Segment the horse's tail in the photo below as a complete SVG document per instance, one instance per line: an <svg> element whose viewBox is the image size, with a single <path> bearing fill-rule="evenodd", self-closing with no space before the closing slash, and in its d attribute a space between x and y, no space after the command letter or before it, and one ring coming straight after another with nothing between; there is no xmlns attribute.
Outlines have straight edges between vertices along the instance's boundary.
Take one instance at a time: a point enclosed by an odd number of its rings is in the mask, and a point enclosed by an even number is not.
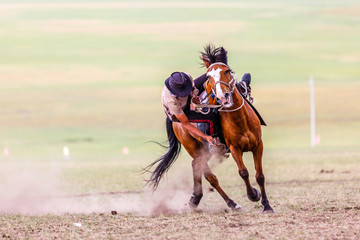
<svg viewBox="0 0 360 240"><path fill-rule="evenodd" d="M177 158L180 152L181 148L181 144L176 137L172 126L172 122L168 117L166 120L166 127L169 145L168 147L161 144L158 144L168 149L168 152L146 167L145 170L147 172L151 172L151 176L149 180L147 180L147 184L151 185L155 191L156 187L157 188L160 181L163 175L170 167L175 161ZM155 170L154 171L150 171L151 168L158 163Z"/></svg>

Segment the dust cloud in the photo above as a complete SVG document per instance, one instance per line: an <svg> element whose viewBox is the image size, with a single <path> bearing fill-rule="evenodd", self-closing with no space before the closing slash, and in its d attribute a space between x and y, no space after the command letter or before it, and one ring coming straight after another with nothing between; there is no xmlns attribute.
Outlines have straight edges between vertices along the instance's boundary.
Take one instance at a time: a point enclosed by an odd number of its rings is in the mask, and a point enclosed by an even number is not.
<svg viewBox="0 0 360 240"><path fill-rule="evenodd" d="M191 174L182 172L172 172L172 178L164 177L163 182L155 192L148 189L142 189L138 191L130 192L105 193L107 192L70 194L69 191L64 191L64 184L61 180L61 176L62 172L61 167L55 164L49 167L37 167L36 164L19 162L11 163L6 163L2 162L0 172L0 214L15 214L38 215L52 214L81 213L87 214L92 213L106 213L115 212L119 214L133 214L145 216L149 216L163 214L176 214L191 210L186 204L191 196L192 187L190 183Z"/></svg>

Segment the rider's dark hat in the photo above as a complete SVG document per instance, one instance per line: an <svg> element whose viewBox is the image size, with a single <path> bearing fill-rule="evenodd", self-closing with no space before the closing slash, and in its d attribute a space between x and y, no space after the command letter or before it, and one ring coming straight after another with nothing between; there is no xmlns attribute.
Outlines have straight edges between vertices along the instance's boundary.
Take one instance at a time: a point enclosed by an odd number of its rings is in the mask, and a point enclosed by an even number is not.
<svg viewBox="0 0 360 240"><path fill-rule="evenodd" d="M165 84L169 91L174 95L178 97L184 97L189 96L192 90L192 82L189 76L186 74L182 72L173 72L170 77L165 80Z"/></svg>

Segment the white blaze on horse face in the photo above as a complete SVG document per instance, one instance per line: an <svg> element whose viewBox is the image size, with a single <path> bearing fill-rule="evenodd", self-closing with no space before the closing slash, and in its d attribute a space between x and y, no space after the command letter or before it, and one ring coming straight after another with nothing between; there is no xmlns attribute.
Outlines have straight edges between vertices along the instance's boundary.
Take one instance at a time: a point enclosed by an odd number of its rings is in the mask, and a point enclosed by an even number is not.
<svg viewBox="0 0 360 240"><path fill-rule="evenodd" d="M220 80L220 72L223 70L220 68L216 68L218 69L213 68L210 72L207 73L207 76L211 76L214 79L215 83L216 93L217 97L221 99L225 98L224 94L221 88L221 84L218 84Z"/></svg>

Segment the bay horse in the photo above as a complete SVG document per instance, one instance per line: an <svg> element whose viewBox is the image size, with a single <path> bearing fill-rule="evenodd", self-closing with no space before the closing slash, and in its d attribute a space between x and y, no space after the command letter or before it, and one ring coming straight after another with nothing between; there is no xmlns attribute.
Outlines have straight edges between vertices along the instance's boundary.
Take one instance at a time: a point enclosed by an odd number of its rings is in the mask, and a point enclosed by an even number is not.
<svg viewBox="0 0 360 240"><path fill-rule="evenodd" d="M250 200L255 202L260 200L264 208L263 213L274 213L270 205L265 190L265 179L262 167L263 143L261 135L261 126L260 121L255 112L240 93L236 86L236 80L231 69L227 64L227 51L222 47L216 49L211 45L205 47L205 53L202 53L202 59L207 69L207 74L209 83L223 110L219 110L220 120L224 138L233 158L237 165L239 174L246 184L247 196ZM193 160L192 159L193 179L194 183L193 190L193 194L189 201L189 205L193 208L197 207L203 195L202 184L202 175L209 182L212 187L216 189L230 208L234 210L241 210L241 206L234 202L222 189L217 178L211 170L208 164L208 160L212 157L205 142L197 137L193 136L178 122L173 122L167 118L166 122L166 126L169 144L168 152L145 168L148 172L153 166L157 164L148 181L156 189L162 176L169 168L177 158L182 144ZM256 173L256 180L260 188L260 192L251 186L249 179L249 173L243 162L243 152L252 151Z"/></svg>

